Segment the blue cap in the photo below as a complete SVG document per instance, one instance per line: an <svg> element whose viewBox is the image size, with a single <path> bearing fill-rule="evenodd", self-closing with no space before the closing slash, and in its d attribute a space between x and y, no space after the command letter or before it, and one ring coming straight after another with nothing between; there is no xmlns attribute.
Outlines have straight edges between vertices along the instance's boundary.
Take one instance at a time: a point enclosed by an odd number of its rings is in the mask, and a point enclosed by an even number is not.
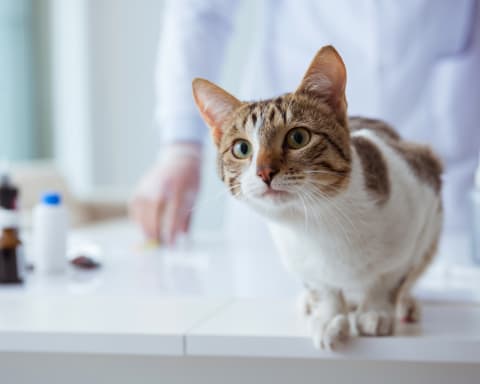
<svg viewBox="0 0 480 384"><path fill-rule="evenodd" d="M61 203L61 196L59 193L53 192L48 192L43 195L41 200L42 202L43 203L47 205L60 205Z"/></svg>

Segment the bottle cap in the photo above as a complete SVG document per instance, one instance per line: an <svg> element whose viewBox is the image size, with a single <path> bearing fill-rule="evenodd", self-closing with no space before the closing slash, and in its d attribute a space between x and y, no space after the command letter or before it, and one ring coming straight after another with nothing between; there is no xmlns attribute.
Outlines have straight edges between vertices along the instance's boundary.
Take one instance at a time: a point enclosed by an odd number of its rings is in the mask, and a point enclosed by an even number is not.
<svg viewBox="0 0 480 384"><path fill-rule="evenodd" d="M8 161L6 159L2 159L0 162L0 184L3 185L9 185L11 182L10 178L9 165Z"/></svg>
<svg viewBox="0 0 480 384"><path fill-rule="evenodd" d="M0 208L0 230L7 229L11 229L18 228L19 221L18 219L18 215L16 211L7 209Z"/></svg>
<svg viewBox="0 0 480 384"><path fill-rule="evenodd" d="M41 201L43 204L50 205L60 205L61 203L61 196L59 193L53 192L48 192L43 195Z"/></svg>

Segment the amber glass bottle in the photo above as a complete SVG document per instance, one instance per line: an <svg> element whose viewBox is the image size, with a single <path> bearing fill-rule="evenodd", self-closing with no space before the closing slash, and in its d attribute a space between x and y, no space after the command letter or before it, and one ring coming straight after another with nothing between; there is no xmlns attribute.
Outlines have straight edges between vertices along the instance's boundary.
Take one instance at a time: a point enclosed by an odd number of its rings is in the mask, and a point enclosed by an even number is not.
<svg viewBox="0 0 480 384"><path fill-rule="evenodd" d="M18 236L18 227L17 214L15 211L0 209L0 283L22 283L22 269L21 246L21 242Z"/></svg>

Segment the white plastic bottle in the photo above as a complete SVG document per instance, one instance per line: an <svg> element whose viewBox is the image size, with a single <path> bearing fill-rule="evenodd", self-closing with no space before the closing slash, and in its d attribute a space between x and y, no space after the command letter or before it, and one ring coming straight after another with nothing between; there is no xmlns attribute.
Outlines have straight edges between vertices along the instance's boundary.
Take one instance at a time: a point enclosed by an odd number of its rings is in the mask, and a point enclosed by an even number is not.
<svg viewBox="0 0 480 384"><path fill-rule="evenodd" d="M33 217L33 228L32 251L35 264L41 272L52 273L61 273L66 269L67 261L67 251L66 247L68 224L68 216L67 211L62 203L60 194L56 193L46 193L42 198L40 203L34 208Z"/></svg>

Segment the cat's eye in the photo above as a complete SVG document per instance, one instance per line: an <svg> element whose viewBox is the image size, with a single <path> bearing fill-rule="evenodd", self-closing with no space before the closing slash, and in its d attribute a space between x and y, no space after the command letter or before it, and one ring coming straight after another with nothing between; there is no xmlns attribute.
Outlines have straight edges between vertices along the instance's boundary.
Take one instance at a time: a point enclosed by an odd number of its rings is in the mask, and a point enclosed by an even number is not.
<svg viewBox="0 0 480 384"><path fill-rule="evenodd" d="M232 153L236 158L241 159L245 159L249 157L251 153L251 145L247 140L241 139L237 139L234 143L232 147Z"/></svg>
<svg viewBox="0 0 480 384"><path fill-rule="evenodd" d="M298 149L303 147L309 143L311 136L310 132L307 129L303 128L294 128L287 133L286 142L287 146L290 148L294 149Z"/></svg>

